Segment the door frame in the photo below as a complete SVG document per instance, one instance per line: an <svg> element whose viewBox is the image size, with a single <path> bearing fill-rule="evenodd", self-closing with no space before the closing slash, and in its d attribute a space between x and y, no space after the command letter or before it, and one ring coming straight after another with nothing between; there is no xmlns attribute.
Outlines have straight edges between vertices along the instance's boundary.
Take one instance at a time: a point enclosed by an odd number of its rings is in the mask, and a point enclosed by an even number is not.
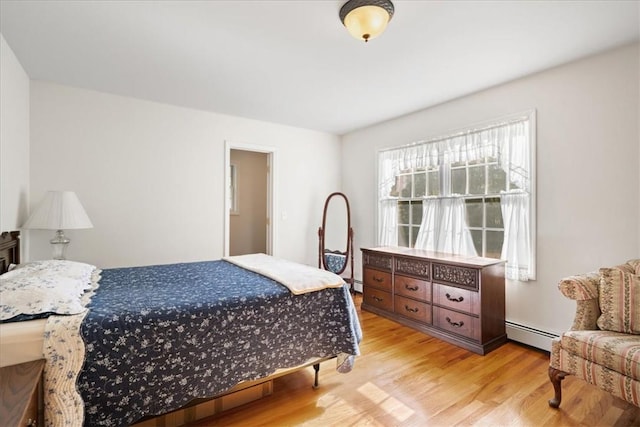
<svg viewBox="0 0 640 427"><path fill-rule="evenodd" d="M236 150L263 153L267 153L267 216L267 237L266 248L267 254L275 256L277 245L277 232L276 181L277 168L276 165L276 149L272 147L236 142L225 140L225 160L224 173L225 179L223 207L224 205L224 239L223 256L229 256L230 228L230 187L231 183L230 170L230 158L231 150Z"/></svg>

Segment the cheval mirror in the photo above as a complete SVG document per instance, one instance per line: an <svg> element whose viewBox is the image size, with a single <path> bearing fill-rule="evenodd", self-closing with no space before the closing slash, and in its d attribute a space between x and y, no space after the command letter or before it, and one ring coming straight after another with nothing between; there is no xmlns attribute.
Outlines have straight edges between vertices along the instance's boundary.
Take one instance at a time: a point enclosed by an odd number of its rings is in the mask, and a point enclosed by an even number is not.
<svg viewBox="0 0 640 427"><path fill-rule="evenodd" d="M349 285L350 290L353 291L354 281L353 238L353 230L351 227L349 202L345 194L336 191L328 196L325 202L323 214L322 226L318 230L319 244L318 267L342 276ZM348 268L349 272L344 278L344 275Z"/></svg>

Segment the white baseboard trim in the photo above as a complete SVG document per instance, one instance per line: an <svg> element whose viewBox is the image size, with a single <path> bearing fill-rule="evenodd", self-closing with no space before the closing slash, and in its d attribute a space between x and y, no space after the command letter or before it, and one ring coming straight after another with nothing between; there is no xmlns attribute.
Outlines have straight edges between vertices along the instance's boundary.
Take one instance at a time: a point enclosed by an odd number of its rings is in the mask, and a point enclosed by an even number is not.
<svg viewBox="0 0 640 427"><path fill-rule="evenodd" d="M558 335L512 322L506 320L506 327L507 337L511 340L515 341L550 352L551 350L551 339L558 337Z"/></svg>

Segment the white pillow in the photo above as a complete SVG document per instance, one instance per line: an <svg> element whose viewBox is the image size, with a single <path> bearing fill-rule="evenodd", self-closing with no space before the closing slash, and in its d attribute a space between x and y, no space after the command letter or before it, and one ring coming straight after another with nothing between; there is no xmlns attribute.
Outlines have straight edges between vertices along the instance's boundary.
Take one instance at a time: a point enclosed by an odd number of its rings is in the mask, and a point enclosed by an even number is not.
<svg viewBox="0 0 640 427"><path fill-rule="evenodd" d="M100 271L95 266L69 261L55 261L39 261L23 264L0 276L0 320L6 320L21 314L38 314L45 313L68 314L77 314L85 311L89 299L85 297L85 291L96 289Z"/></svg>
<svg viewBox="0 0 640 427"><path fill-rule="evenodd" d="M34 261L17 265L8 272L1 276L6 278L23 277L35 277L39 278L52 277L57 277L74 279L83 285L84 289L90 289L92 281L92 276L98 267L88 264L79 262L64 260L44 260L42 261Z"/></svg>

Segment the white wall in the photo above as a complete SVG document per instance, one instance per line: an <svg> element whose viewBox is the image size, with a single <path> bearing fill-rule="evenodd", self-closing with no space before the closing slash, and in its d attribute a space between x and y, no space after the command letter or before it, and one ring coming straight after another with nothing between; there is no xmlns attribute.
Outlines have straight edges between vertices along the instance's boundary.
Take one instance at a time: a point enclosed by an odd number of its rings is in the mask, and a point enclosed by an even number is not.
<svg viewBox="0 0 640 427"><path fill-rule="evenodd" d="M559 278L640 256L640 209L639 60L638 45L633 45L547 71L343 136L341 159L339 138L327 134L39 82L31 82L30 115L28 78L2 38L1 43L2 108L0 222L2 230L13 229L24 221L28 186L34 204L47 189L75 189L96 227L67 233L73 239L67 256L106 267L219 258L223 251L224 140L278 148L278 213L287 213L287 219L277 216L278 243L274 255L314 265L317 259L317 228L320 224L323 202L328 194L341 188L349 196L355 233L356 277L361 277L359 248L375 245L376 150L444 134L448 131L532 108L537 109L538 279L531 283L510 282L507 287L507 320L555 333L565 330L571 323L575 306L556 291ZM32 231L32 259L50 257L49 232Z"/></svg>
<svg viewBox="0 0 640 427"><path fill-rule="evenodd" d="M29 77L0 33L0 231L16 230L27 218L27 213L29 193Z"/></svg>
<svg viewBox="0 0 640 427"><path fill-rule="evenodd" d="M313 265L317 259L317 227L321 220L324 197L340 183L340 139L334 135L79 89L35 81L31 85L31 193L34 204L48 189L67 189L76 191L94 225L91 230L73 230L67 233L72 241L67 253L68 258L90 262L103 267L127 266L221 258L223 251L223 216L225 140L276 148L278 198L275 202L278 212L287 212L287 219L274 218L278 235L273 255ZM49 232L32 231L32 259L50 258Z"/></svg>
<svg viewBox="0 0 640 427"><path fill-rule="evenodd" d="M557 289L559 279L568 275L591 271L600 267L621 263L632 257L640 257L640 174L639 170L640 140L638 129L639 99L639 48L636 44L546 71L399 118L348 134L343 137L343 188L352 201L356 250L376 244L376 166L377 150L446 134L450 131L533 108L537 109L537 281L507 283L507 320L552 333L562 332L571 325L575 304L561 295ZM357 275L361 277L361 256L358 257Z"/></svg>

